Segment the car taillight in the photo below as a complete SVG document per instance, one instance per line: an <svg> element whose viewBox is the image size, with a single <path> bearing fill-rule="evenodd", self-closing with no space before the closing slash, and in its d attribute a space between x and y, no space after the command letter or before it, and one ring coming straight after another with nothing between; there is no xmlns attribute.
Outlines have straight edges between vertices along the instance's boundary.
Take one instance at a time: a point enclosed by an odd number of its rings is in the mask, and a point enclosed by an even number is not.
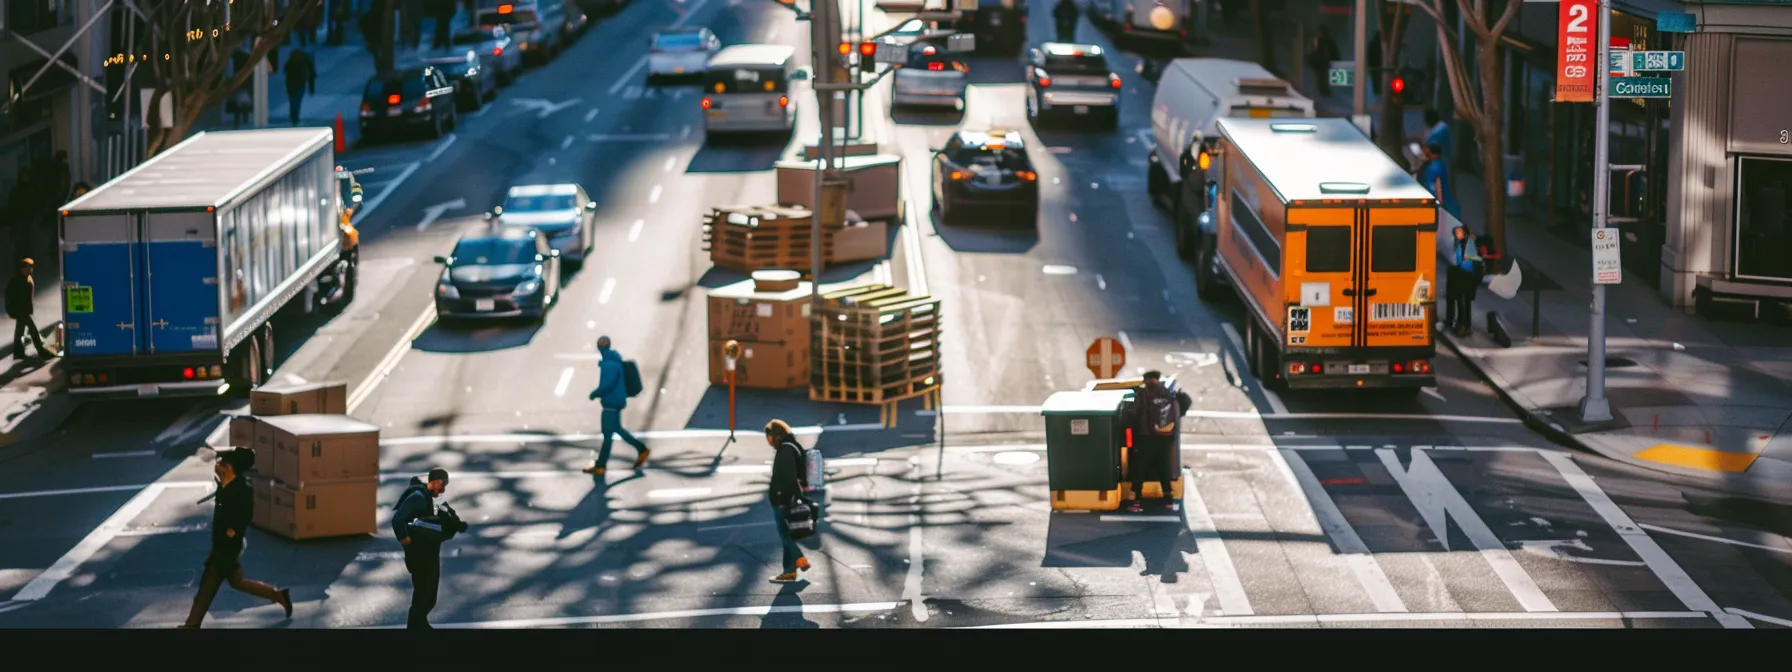
<svg viewBox="0 0 1792 672"><path fill-rule="evenodd" d="M786 96L780 96L778 100L779 107L788 107L789 102L789 98Z"/></svg>
<svg viewBox="0 0 1792 672"><path fill-rule="evenodd" d="M944 63L940 62L933 62L928 64L928 71L944 71Z"/></svg>
<svg viewBox="0 0 1792 672"><path fill-rule="evenodd" d="M186 367L183 372L183 378L190 380L195 378L195 370L191 367Z"/></svg>
<svg viewBox="0 0 1792 672"><path fill-rule="evenodd" d="M713 103L712 99L708 97L701 98L700 104L701 108L705 110L711 109Z"/></svg>
<svg viewBox="0 0 1792 672"><path fill-rule="evenodd" d="M1122 81L1117 75L1111 74L1109 79L1111 88L1120 89L1122 85Z"/></svg>
<svg viewBox="0 0 1792 672"><path fill-rule="evenodd" d="M394 94L387 97L387 105L398 105L401 101L401 95Z"/></svg>
<svg viewBox="0 0 1792 672"><path fill-rule="evenodd" d="M1037 72L1037 76L1040 87L1049 87L1051 82L1049 75L1042 70Z"/></svg>
<svg viewBox="0 0 1792 672"><path fill-rule="evenodd" d="M494 47L494 56L501 56L503 52L503 47Z"/></svg>
<svg viewBox="0 0 1792 672"><path fill-rule="evenodd" d="M415 110L420 111L429 111L432 107L432 102L428 97L424 97L415 105Z"/></svg>
<svg viewBox="0 0 1792 672"><path fill-rule="evenodd" d="M1021 179L1027 181L1035 181L1037 178L1037 173L1030 171L1017 171L1017 176Z"/></svg>
<svg viewBox="0 0 1792 672"><path fill-rule="evenodd" d="M949 174L950 180L962 180L966 178L966 173L962 171L958 171L954 170Z"/></svg>

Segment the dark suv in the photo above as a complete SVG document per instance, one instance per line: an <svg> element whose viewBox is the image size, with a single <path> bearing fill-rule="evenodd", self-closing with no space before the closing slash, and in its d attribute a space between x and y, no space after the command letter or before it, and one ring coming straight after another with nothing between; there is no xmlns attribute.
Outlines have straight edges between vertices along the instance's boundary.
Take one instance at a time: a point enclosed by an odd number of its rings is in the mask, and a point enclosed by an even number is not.
<svg viewBox="0 0 1792 672"><path fill-rule="evenodd" d="M1047 42L1029 54L1026 78L1028 85L1026 107L1029 118L1037 122L1042 119L1061 116L1066 118L1095 117L1103 128L1112 129L1118 126L1119 96L1122 82L1118 75L1111 71L1102 49L1096 45Z"/></svg>
<svg viewBox="0 0 1792 672"><path fill-rule="evenodd" d="M455 102L457 88L440 69L432 66L416 66L398 70L384 77L374 76L366 86L360 113L360 131L363 139L373 139L374 134L421 130L436 138L455 127L457 116Z"/></svg>

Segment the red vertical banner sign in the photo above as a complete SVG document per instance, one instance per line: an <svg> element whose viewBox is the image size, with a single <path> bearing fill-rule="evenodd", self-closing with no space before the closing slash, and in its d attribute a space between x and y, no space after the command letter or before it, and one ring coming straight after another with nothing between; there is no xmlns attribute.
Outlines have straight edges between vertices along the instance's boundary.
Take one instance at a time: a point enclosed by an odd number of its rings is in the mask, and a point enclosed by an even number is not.
<svg viewBox="0 0 1792 672"><path fill-rule="evenodd" d="M1596 80L1594 43L1598 18L1594 16L1598 0L1561 0L1559 6L1558 55L1555 102L1594 102Z"/></svg>

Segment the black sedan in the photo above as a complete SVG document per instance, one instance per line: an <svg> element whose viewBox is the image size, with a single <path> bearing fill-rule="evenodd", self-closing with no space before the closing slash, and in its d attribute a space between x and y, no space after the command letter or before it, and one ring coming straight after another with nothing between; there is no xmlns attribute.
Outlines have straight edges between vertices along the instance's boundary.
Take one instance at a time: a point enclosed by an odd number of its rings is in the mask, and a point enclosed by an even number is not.
<svg viewBox="0 0 1792 672"><path fill-rule="evenodd" d="M992 216L999 212L1021 219L1030 226L1036 225L1039 199L1038 178L1018 132L1007 130L970 131L962 130L953 135L944 147L936 151L932 169L933 200L939 209L942 222L948 222L965 210L977 209L989 211Z"/></svg>
<svg viewBox="0 0 1792 672"><path fill-rule="evenodd" d="M438 68L456 88L456 98L461 110L470 111L478 110L486 102L497 95L498 75L489 58L481 56L477 47L462 46L431 52L423 57L424 63Z"/></svg>
<svg viewBox="0 0 1792 672"><path fill-rule="evenodd" d="M397 70L385 76L376 76L366 85L359 120L361 134L364 139L372 139L378 134L422 129L434 139L454 129L457 119L455 104L456 86L435 66L415 66Z"/></svg>
<svg viewBox="0 0 1792 672"><path fill-rule="evenodd" d="M557 303L560 291L560 256L536 230L525 228L509 228L489 234L461 238L449 256L435 258L444 268L435 291L435 304L439 318L497 318L520 317L543 319L550 308Z"/></svg>
<svg viewBox="0 0 1792 672"><path fill-rule="evenodd" d="M1026 107L1029 118L1036 122L1045 117L1063 117L1067 120L1094 117L1102 128L1113 130L1118 124L1121 78L1110 70L1102 48L1094 45L1049 42L1030 52L1026 74L1028 85Z"/></svg>

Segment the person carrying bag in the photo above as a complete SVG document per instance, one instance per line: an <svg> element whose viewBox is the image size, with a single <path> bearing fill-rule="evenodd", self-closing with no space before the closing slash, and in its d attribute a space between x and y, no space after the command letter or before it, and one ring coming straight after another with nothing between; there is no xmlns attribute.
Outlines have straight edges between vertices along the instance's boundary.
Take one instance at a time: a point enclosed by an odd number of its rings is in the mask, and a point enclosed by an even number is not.
<svg viewBox="0 0 1792 672"><path fill-rule="evenodd" d="M802 449L795 439L793 431L785 421L774 419L765 426L766 439L775 451L768 493L768 499L782 548L782 573L770 579L776 584L797 581L799 571L807 571L811 566L795 540L814 534L817 515L814 506L803 497L807 479Z"/></svg>

